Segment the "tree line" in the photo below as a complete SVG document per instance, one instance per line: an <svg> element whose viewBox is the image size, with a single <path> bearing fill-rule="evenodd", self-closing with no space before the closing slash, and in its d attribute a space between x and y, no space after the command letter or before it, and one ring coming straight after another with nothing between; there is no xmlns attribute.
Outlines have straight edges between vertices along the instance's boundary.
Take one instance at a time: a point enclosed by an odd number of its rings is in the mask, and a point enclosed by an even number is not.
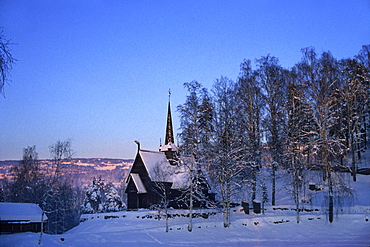
<svg viewBox="0 0 370 247"><path fill-rule="evenodd" d="M118 192L111 183L105 184L102 178L94 179L89 187L85 191L73 181L74 177L64 168L64 163L71 160L74 152L71 147L71 140L58 141L50 147L51 161L46 169L41 168L35 145L23 149L23 156L18 166L13 166L7 175L0 189L0 201L22 203L31 203L38 204L43 212L43 217L45 220L47 215L47 222L46 227L43 231L50 234L60 234L78 225L80 214L119 211L126 207Z"/></svg>
<svg viewBox="0 0 370 247"><path fill-rule="evenodd" d="M351 195L340 176L339 170L348 170L351 174L353 181L357 181L357 171L362 153L367 147L369 140L370 113L369 109L370 75L370 45L364 45L355 57L337 60L329 51L318 55L313 47L302 48L302 59L291 68L283 68L276 57L268 55L254 61L257 68L253 69L251 60L244 60L241 64L239 77L235 81L223 76L215 81L213 87L209 90L196 81L183 83L188 92L185 102L177 107L181 119L179 137L182 156L194 159L192 171L206 169L219 190L224 214L224 226L230 226L230 207L232 200L236 195L246 191L251 202L256 200L257 186L262 184L256 177L262 168L269 168L271 181L271 204L276 205L276 174L278 169L286 171L290 176L289 186L292 192L297 211L297 222L299 222L299 207L302 196L304 182L309 171L319 171L327 189L327 204L329 212L329 221L333 222L334 206L337 198L346 193Z"/></svg>
<svg viewBox="0 0 370 247"><path fill-rule="evenodd" d="M3 185L3 194L1 200L7 202L34 203L39 205L43 212L43 215L47 215L47 222L45 232L53 234L60 234L77 225L79 221L79 208L80 204L81 190L72 184L72 177L68 176L63 168L63 162L68 161L73 156L73 151L71 148L71 140L65 141L58 141L50 147L50 153L52 162L46 171L41 169L40 163L38 159L38 154L36 150L36 146L30 146L23 149L23 156L18 166L12 167Z"/></svg>

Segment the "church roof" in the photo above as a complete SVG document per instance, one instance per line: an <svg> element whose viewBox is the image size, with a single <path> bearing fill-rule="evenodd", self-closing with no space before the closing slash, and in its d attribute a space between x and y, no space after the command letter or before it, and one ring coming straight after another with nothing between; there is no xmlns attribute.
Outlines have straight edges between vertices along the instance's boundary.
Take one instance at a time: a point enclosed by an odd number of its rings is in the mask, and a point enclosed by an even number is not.
<svg viewBox="0 0 370 247"><path fill-rule="evenodd" d="M137 193L140 194L147 193L146 189L139 175L140 174L135 173L131 173L130 176L134 183L137 189Z"/></svg>
<svg viewBox="0 0 370 247"><path fill-rule="evenodd" d="M139 153L151 180L153 181L162 182L173 182L168 177L163 174L161 174L160 170L166 170L165 168L169 167L171 166L163 152L159 152L144 150L140 150Z"/></svg>
<svg viewBox="0 0 370 247"><path fill-rule="evenodd" d="M175 165L171 165L163 152L159 152L143 150L139 150L139 154L142 160L151 180L157 182L168 182L172 183L172 189L186 189L189 185L189 175L185 168L186 167Z"/></svg>
<svg viewBox="0 0 370 247"><path fill-rule="evenodd" d="M178 147L173 143L171 142L165 145L160 147L160 151L164 152L167 151L172 151L176 152L178 151Z"/></svg>

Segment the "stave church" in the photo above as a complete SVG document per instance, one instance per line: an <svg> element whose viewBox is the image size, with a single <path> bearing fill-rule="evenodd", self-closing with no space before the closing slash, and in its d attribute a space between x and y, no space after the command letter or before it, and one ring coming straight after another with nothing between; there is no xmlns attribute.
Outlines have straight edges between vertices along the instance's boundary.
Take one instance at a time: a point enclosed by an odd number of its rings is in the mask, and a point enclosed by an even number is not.
<svg viewBox="0 0 370 247"><path fill-rule="evenodd" d="M137 145L137 153L126 181L127 207L128 210L133 210L141 208L151 209L161 204L165 199L168 203L167 207L178 208L188 208L190 204L189 200L190 178L189 169L184 165L180 156L179 147L175 145L171 112L170 98L169 96L164 144L162 147L161 143L158 151L142 150L139 141L134 141ZM215 201L215 194L211 187L211 183L204 171L198 170L197 181L192 182L197 186L195 199L192 202L194 207L202 208L207 207L209 203Z"/></svg>

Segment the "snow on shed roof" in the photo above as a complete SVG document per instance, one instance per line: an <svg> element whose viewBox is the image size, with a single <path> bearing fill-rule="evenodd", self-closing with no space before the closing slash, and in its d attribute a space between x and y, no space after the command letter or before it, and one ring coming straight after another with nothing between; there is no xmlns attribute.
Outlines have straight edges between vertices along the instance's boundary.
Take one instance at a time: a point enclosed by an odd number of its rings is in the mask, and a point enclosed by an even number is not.
<svg viewBox="0 0 370 247"><path fill-rule="evenodd" d="M144 150L140 150L139 153L147 170L150 177L152 181L159 182L169 182L173 183L171 189L185 189L189 184L189 175L184 167L180 167L176 165L171 165L168 161L164 153L162 152L150 151Z"/></svg>
<svg viewBox="0 0 370 247"><path fill-rule="evenodd" d="M12 222L17 221L17 222L21 221L30 222L41 222L42 211L40 207L36 204L30 203L0 203L0 221L8 221ZM48 216L44 215L44 220L46 220Z"/></svg>
<svg viewBox="0 0 370 247"><path fill-rule="evenodd" d="M147 193L146 189L139 175L140 174L135 173L131 173L130 175L133 180L134 183L138 191L136 192L139 194Z"/></svg>

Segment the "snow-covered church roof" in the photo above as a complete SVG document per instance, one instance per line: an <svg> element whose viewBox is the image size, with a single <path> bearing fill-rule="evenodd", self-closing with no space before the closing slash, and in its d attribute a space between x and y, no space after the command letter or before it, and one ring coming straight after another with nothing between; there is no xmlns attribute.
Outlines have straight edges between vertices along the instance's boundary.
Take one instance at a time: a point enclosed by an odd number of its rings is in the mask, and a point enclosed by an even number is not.
<svg viewBox="0 0 370 247"><path fill-rule="evenodd" d="M139 150L139 154L142 160L151 180L157 182L169 182L173 183L171 189L186 189L189 185L189 174L184 166L176 165L171 165L163 152L150 151L144 150Z"/></svg>
<svg viewBox="0 0 370 247"><path fill-rule="evenodd" d="M147 192L147 191L139 175L140 174L135 173L131 173L130 176L130 177L133 181L137 189L137 193L140 194L148 193Z"/></svg>
<svg viewBox="0 0 370 247"><path fill-rule="evenodd" d="M177 152L178 150L178 148L174 143L170 142L169 143L165 145L160 147L160 151L164 152L165 151L172 151Z"/></svg>
<svg viewBox="0 0 370 247"><path fill-rule="evenodd" d="M0 221L17 222L41 222L42 212L41 208L36 204L30 203L11 203L4 202L0 203ZM45 214L43 220L44 220L48 219L46 215Z"/></svg>

